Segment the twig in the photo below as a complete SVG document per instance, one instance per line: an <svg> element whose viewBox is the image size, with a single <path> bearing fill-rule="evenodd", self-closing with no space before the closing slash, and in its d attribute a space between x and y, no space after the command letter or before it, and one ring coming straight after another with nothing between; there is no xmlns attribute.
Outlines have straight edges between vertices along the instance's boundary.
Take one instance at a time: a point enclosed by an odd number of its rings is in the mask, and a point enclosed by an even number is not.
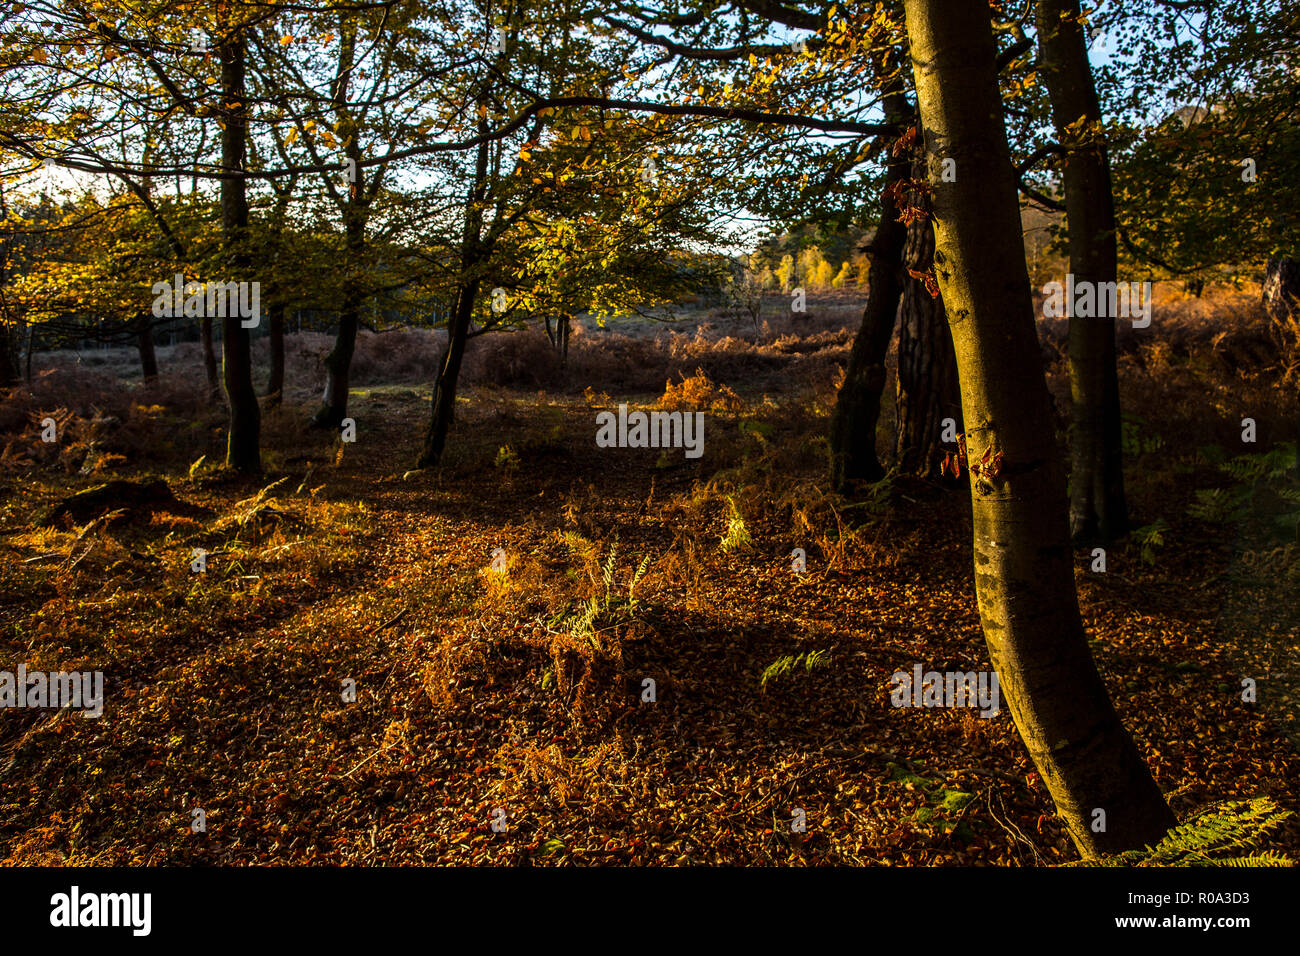
<svg viewBox="0 0 1300 956"><path fill-rule="evenodd" d="M382 624L377 628L376 633L381 632L385 630L399 622L409 613L410 607L408 606L401 611L395 616L386 622Z"/></svg>
<svg viewBox="0 0 1300 956"><path fill-rule="evenodd" d="M374 752L355 766L342 777L345 778L349 777L359 769L375 757L386 752L396 746L396 742L381 747Z"/></svg>

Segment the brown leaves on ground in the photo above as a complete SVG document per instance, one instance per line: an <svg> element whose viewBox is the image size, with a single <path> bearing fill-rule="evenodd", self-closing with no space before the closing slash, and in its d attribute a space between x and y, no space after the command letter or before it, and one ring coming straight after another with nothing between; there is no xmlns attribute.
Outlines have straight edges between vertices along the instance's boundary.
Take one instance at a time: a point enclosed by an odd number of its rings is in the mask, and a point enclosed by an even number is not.
<svg viewBox="0 0 1300 956"><path fill-rule="evenodd" d="M0 857L11 864L311 863L1044 865L1076 856L1004 708L999 714L892 706L889 681L895 671L989 669L972 594L969 507L963 493L900 483L869 507L828 494L824 480L825 382L767 399L699 377L668 388L708 409L708 456L700 462L652 449L594 450L591 398L477 391L461 411L445 468L398 481L417 444L425 404L417 393L355 403L365 436L337 466L330 445L276 448L299 468L250 487L173 467L166 478L177 496L210 515L35 529L30 516L67 495L69 478L42 471L4 489L2 521L10 533L0 564L5 667L105 671L104 718L15 709L0 714ZM1121 714L1179 813L1225 798L1266 794L1294 810L1300 765L1284 711L1296 697L1297 610L1281 591L1295 558L1213 532L1168 506L1200 486L1190 457L1143 455L1136 458L1130 495L1136 515L1169 515L1166 543L1153 565L1133 547L1112 549L1104 576L1079 557L1080 596L1095 655ZM1241 678L1258 678L1259 702L1241 701ZM1294 856L1300 839L1293 819L1279 840ZM1242 560L1246 546L1269 556L1268 571ZM193 549L208 551L207 573L191 571ZM191 832L193 809L205 810L207 832ZM499 465L502 446L517 450L509 475ZM749 546L723 549L740 524ZM806 572L793 570L795 548L806 554Z"/></svg>

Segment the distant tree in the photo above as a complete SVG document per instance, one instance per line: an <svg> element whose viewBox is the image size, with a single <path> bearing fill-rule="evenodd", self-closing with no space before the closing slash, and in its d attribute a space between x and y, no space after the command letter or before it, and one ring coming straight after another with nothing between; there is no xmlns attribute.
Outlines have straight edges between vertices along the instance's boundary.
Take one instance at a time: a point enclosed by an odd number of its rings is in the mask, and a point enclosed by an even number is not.
<svg viewBox="0 0 1300 956"><path fill-rule="evenodd" d="M795 266L794 257L789 254L785 254L782 258L780 263L775 272L776 278L782 290L787 291L791 288L791 284L795 274Z"/></svg>

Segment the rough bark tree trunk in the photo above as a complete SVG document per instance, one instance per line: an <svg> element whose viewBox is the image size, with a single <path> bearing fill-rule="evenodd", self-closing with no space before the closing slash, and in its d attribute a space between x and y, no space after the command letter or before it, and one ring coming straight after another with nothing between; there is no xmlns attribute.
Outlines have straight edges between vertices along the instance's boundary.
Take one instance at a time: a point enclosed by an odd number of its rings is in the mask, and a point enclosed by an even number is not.
<svg viewBox="0 0 1300 956"><path fill-rule="evenodd" d="M1117 279L1117 251L1112 187L1106 146L1100 126L1101 112L1087 53L1087 42L1080 22L1080 0L1039 0L1038 35L1044 79L1050 99L1057 138L1066 151L1066 164L1063 172L1070 267L1076 285L1092 282L1094 290ZM1076 544L1110 543L1128 531L1128 522L1122 464L1122 424L1116 364L1115 316L1070 317L1068 346L1072 403L1070 497L1070 528Z"/></svg>
<svg viewBox="0 0 1300 956"><path fill-rule="evenodd" d="M1025 263L1016 182L1008 148L996 72L996 49L986 0L905 0L906 22L934 193L935 269L950 321L959 368L971 477L976 595L989 653L1018 730L1078 848L1085 858L1157 843L1175 821L1144 760L1119 719L1089 651L1077 604L1063 470L1057 454ZM956 162L956 182L943 182L942 160Z"/></svg>
<svg viewBox="0 0 1300 956"><path fill-rule="evenodd" d="M228 281L249 281L250 263L246 245L249 216L245 180L242 175L245 165L247 125L245 94L245 60L246 40L241 25L228 27L219 49L223 98L222 165L225 176L221 181L220 195L224 250L232 275ZM229 408L229 426L226 465L242 474L260 474L260 409L252 377L250 329L244 327L237 309L228 309L222 321L222 370Z"/></svg>
<svg viewBox="0 0 1300 956"><path fill-rule="evenodd" d="M830 422L831 475L834 487L843 494L856 481L878 481L885 473L876 452L876 436L882 396L887 378L885 361L894 330L904 285L903 255L908 229L899 220L896 191L908 180L911 162L906 150L891 151L880 201L879 222L874 236L866 249L870 258L868 277L868 296L861 325L852 346L843 383L840 388ZM887 102L890 121L901 122L913 114L903 94L895 92Z"/></svg>
<svg viewBox="0 0 1300 956"><path fill-rule="evenodd" d="M904 255L905 283L900 324L896 392L896 459L901 472L932 480L942 480L943 419L953 418L956 433L963 432L956 359L941 295L934 295L922 276L931 275L934 263L934 239L929 196L917 193L909 201L925 213L925 218L915 220L908 228ZM926 174L924 149L917 148L912 173L914 179L925 180Z"/></svg>

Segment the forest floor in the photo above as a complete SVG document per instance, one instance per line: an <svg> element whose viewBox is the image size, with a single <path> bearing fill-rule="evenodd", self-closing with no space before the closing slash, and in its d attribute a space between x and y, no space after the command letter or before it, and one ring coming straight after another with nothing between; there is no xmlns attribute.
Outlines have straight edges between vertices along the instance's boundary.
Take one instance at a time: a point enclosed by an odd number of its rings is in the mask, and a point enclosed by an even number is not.
<svg viewBox="0 0 1300 956"><path fill-rule="evenodd" d="M892 707L893 673L990 669L973 595L970 506L965 490L897 479L852 502L828 492L824 433L854 323L839 320L758 341L735 332L662 345L668 357L647 372L670 386L615 390L576 354L557 384L471 382L463 394L445 462L438 471L407 474L424 435L428 388L370 379L353 394L356 443L305 430L307 389L264 416L265 478L240 482L221 471L223 413L175 390L203 377L196 363L151 394L131 384L72 387L74 371L57 367L0 409L0 669L104 671L104 716L20 709L0 712L0 861L10 864L739 864L1048 865L1078 858L1004 708L990 719L971 709ZM1078 592L1094 654L1120 714L1180 817L1222 800L1268 795L1292 811L1300 804L1300 554L1279 466L1296 437L1294 413L1250 310L1220 309L1198 326L1192 307L1171 305L1122 361L1129 496L1137 532L1094 573L1091 552L1077 553ZM595 447L595 413L618 405L705 410L706 454ZM164 478L181 504L39 527L39 517L71 492L116 478ZM1053 392L1066 409L1060 346L1046 341ZM1300 823L1290 817L1270 847L1300 854ZM53 415L61 441L43 447L39 422ZM1242 443L1240 418L1256 419L1257 443ZM1256 681L1257 701L1242 701L1243 678ZM207 552L205 572L192 571L195 548Z"/></svg>

